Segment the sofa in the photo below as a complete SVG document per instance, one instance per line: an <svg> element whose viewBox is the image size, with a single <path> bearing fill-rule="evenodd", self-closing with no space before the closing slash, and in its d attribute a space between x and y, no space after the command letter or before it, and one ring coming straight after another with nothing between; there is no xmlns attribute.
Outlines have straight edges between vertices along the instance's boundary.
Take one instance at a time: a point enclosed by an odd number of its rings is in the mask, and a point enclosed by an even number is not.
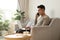
<svg viewBox="0 0 60 40"><path fill-rule="evenodd" d="M41 26L36 27L32 27L31 34L32 35L31 40L60 40L60 19L58 18L54 18L52 19L51 20L51 21L49 25Z"/></svg>

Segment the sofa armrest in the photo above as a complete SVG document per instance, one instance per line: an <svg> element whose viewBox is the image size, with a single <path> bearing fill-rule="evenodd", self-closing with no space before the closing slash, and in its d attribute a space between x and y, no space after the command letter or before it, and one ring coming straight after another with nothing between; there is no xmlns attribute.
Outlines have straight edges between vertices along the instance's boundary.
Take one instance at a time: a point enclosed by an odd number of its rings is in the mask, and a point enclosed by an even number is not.
<svg viewBox="0 0 60 40"><path fill-rule="evenodd" d="M51 35L51 32L49 31L51 27L47 26L42 26L44 27L40 26L38 27L32 27L31 33L32 37L32 40L43 40L43 38L46 39L44 38L48 39L47 38L49 39L51 37L47 37Z"/></svg>

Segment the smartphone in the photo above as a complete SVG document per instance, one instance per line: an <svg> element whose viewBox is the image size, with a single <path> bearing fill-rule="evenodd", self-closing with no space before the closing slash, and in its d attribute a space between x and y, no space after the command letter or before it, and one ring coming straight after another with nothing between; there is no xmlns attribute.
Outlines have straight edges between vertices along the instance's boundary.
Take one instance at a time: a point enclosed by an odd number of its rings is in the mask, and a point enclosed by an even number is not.
<svg viewBox="0 0 60 40"><path fill-rule="evenodd" d="M39 13L36 14L39 16Z"/></svg>

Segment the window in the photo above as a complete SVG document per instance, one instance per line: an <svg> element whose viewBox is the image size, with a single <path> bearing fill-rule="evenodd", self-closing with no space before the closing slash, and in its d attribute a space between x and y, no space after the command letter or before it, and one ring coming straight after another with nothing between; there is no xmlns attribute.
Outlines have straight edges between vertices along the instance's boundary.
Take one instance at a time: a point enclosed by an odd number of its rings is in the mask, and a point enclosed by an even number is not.
<svg viewBox="0 0 60 40"><path fill-rule="evenodd" d="M11 20L11 19L16 11L17 7L17 0L0 0L0 13L1 13L3 17L1 18L4 20Z"/></svg>

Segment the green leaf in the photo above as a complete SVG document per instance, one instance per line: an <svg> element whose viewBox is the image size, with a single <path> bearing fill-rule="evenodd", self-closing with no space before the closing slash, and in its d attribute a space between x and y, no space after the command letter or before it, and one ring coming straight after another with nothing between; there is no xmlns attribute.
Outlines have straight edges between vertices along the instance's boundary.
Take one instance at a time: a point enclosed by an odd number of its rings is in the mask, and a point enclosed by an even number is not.
<svg viewBox="0 0 60 40"><path fill-rule="evenodd" d="M15 17L14 19L17 20L21 20L21 18L24 18L24 13L26 12L19 11L18 9L16 10L17 12L15 15L14 13Z"/></svg>
<svg viewBox="0 0 60 40"><path fill-rule="evenodd" d="M15 20L20 20L21 18L21 16L16 16Z"/></svg>

